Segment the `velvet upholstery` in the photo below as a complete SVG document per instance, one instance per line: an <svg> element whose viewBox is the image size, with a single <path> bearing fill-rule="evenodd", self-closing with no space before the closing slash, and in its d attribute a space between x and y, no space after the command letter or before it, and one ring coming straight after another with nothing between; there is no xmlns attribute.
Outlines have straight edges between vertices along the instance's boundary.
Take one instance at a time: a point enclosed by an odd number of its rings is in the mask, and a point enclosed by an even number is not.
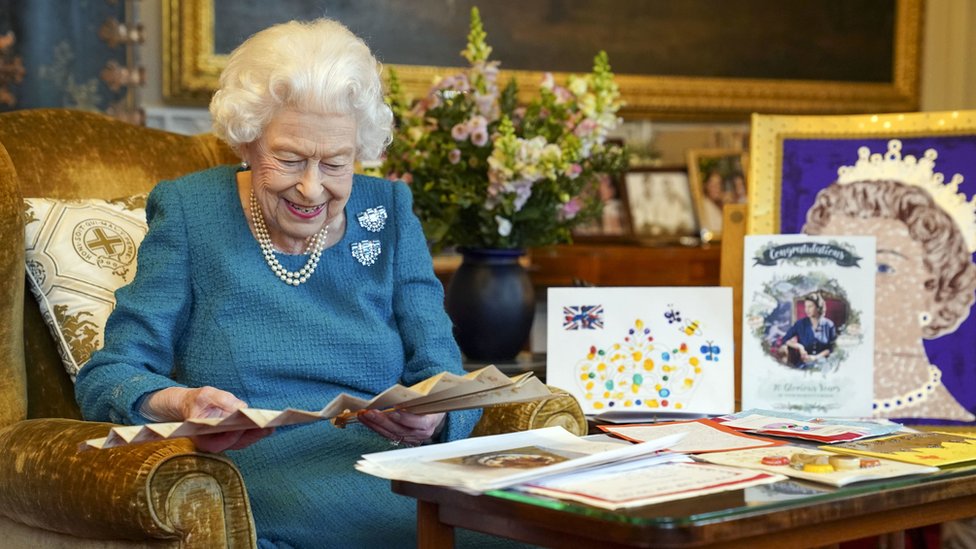
<svg viewBox="0 0 976 549"><path fill-rule="evenodd" d="M106 450L78 451L81 441L106 435L111 424L81 421L70 381L33 297L25 289L23 197L110 199L148 191L159 181L220 164L238 162L233 152L210 134L190 137L129 125L98 114L62 109L37 109L0 114L0 294L0 538L17 546L56 547L253 547L257 543L245 488L237 468L222 456L196 452L189 440L179 439ZM572 397L562 396L539 402L487 409L474 434L485 435L561 424L577 434L585 434L586 424L578 403Z"/></svg>

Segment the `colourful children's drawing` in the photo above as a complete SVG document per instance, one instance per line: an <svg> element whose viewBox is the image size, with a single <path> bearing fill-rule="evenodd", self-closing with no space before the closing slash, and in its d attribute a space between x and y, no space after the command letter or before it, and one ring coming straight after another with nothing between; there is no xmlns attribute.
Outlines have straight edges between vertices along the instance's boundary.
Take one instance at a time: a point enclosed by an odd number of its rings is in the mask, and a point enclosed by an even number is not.
<svg viewBox="0 0 976 549"><path fill-rule="evenodd" d="M731 313L731 296L721 288L559 288L549 292L549 312L563 313L558 320L549 323L549 338L547 346L547 382L568 391L579 399L586 413L627 412L662 412L719 413L732 408L732 360ZM584 308L564 303L601 302L599 330L586 325ZM687 295L690 305L675 301L675 292Z"/></svg>
<svg viewBox="0 0 976 549"><path fill-rule="evenodd" d="M576 369L579 388L583 391L584 398L596 411L605 411L611 408L629 410L644 408L682 411L697 387L697 382L703 373L704 356L698 353L683 340L675 340L669 344L667 340L656 341L651 331L641 319L637 319L622 339L605 348L590 347L586 355L577 362Z"/></svg>

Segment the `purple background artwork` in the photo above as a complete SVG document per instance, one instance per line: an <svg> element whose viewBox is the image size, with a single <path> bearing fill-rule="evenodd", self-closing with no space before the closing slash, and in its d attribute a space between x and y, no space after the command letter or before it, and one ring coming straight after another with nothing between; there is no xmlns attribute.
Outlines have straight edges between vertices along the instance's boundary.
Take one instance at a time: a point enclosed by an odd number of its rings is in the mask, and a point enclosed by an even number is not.
<svg viewBox="0 0 976 549"><path fill-rule="evenodd" d="M921 157L927 149L934 148L938 154L935 164L935 171L944 175L947 182L955 174L960 174L965 178L959 190L970 198L976 191L976 135L925 137L910 137L893 135L882 138L820 139L784 139L781 181L780 231L785 234L801 232L808 210L814 202L817 192L837 180L837 167L854 165L858 158L857 151L861 146L868 146L872 153L885 153L889 139L896 138L902 140L902 156L911 155ZM930 361L942 370L944 384L964 407L976 414L976 311L972 311L970 315L955 332L933 340L923 340Z"/></svg>

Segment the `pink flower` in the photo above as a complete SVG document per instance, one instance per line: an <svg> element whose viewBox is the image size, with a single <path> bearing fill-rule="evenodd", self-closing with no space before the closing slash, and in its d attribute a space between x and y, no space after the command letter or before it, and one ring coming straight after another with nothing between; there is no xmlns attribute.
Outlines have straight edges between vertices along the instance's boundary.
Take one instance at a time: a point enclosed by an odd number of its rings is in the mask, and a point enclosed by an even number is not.
<svg viewBox="0 0 976 549"><path fill-rule="evenodd" d="M597 128L597 124L595 120L588 118L582 121L576 128L573 133L579 137L584 137L594 132Z"/></svg>
<svg viewBox="0 0 976 549"><path fill-rule="evenodd" d="M458 123L452 127L451 134L452 138L458 141L463 141L467 139L469 135L470 130L467 124L463 123Z"/></svg>
<svg viewBox="0 0 976 549"><path fill-rule="evenodd" d="M571 219L575 217L577 213L582 209L582 203L578 197L573 197L569 202L565 203L562 207L561 214L564 219Z"/></svg>
<svg viewBox="0 0 976 549"><path fill-rule="evenodd" d="M471 132L471 142L476 146L481 147L487 144L488 140L488 136L487 129L480 127Z"/></svg>
<svg viewBox="0 0 976 549"><path fill-rule="evenodd" d="M456 164L460 161L461 157L461 151L456 148L449 151L448 157L450 164Z"/></svg>
<svg viewBox="0 0 976 549"><path fill-rule="evenodd" d="M524 119L527 109L524 107L516 107L512 113L512 117L513 123L519 124Z"/></svg>
<svg viewBox="0 0 976 549"><path fill-rule="evenodd" d="M556 86L553 90L554 94L556 97L556 104L562 104L569 103L573 99L573 95L569 90L564 87L560 86Z"/></svg>
<svg viewBox="0 0 976 549"><path fill-rule="evenodd" d="M407 172L403 174L402 175L401 180L405 183L409 185L413 183L413 177L411 173Z"/></svg>
<svg viewBox="0 0 976 549"><path fill-rule="evenodd" d="M581 165L577 163L573 163L567 167L565 171L565 175L571 179L575 179L581 174L583 170Z"/></svg>

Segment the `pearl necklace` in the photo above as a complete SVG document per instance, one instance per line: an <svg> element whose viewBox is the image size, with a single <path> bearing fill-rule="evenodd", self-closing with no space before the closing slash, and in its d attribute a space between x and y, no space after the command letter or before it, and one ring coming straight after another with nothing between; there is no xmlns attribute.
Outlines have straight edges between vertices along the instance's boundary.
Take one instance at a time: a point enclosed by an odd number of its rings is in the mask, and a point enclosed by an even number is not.
<svg viewBox="0 0 976 549"><path fill-rule="evenodd" d="M305 253L310 255L306 263L299 271L293 272L289 271L282 266L274 254L274 248L262 214L253 190L250 194L250 211L254 225L256 236L267 264L279 279L292 286L297 286L307 281L313 274L323 251L328 233L328 225L324 226L318 233L307 239Z"/></svg>

